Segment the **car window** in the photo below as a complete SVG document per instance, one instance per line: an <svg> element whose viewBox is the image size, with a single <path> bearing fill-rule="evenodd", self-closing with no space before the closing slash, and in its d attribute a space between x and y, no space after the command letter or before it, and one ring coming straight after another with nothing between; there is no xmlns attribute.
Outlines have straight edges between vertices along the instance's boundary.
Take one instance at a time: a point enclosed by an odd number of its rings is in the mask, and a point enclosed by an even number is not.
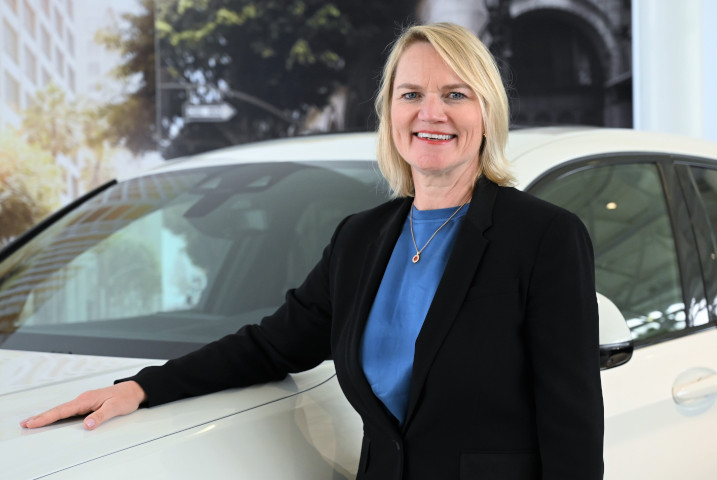
<svg viewBox="0 0 717 480"><path fill-rule="evenodd" d="M717 170L697 167L691 167L692 175L698 190L706 212L707 212L713 235L717 235Z"/></svg>
<svg viewBox="0 0 717 480"><path fill-rule="evenodd" d="M615 164L590 167L580 166L556 176L551 176L535 184L531 192L544 199L567 209L578 215L585 224L592 239L595 253L596 287L598 291L612 300L622 312L636 340L647 340L668 332L684 329L687 324L674 238L657 165L650 163L634 164Z"/></svg>
<svg viewBox="0 0 717 480"><path fill-rule="evenodd" d="M379 176L372 162L337 162L291 163L269 162L171 172L146 176L117 184L81 205L30 241L0 265L0 332L5 333L3 348L157 358L169 358L238 329L244 324L257 322L281 305L287 289L298 285L317 261L341 218L384 201L386 188L379 183Z"/></svg>
<svg viewBox="0 0 717 480"><path fill-rule="evenodd" d="M705 228L697 228L698 239L702 261L702 269L708 298L713 317L717 318L717 276L714 272L717 272L717 170L701 167L691 166L690 171L693 186L698 193L701 206L700 212L705 212L706 220Z"/></svg>

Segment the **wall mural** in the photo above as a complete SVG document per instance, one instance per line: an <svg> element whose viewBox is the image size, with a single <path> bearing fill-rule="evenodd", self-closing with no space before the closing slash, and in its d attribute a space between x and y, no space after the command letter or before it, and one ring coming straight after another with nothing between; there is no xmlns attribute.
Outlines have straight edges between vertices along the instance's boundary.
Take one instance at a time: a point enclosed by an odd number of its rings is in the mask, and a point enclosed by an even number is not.
<svg viewBox="0 0 717 480"><path fill-rule="evenodd" d="M632 127L630 0L362 0L118 0L110 3L91 0L8 0L0 4L3 51L0 55L0 245L10 241L60 206L116 176L172 158L258 140L335 131L374 130L373 97L388 45L402 27L415 22L455 21L475 31L496 56L510 94L512 127L577 124Z"/></svg>

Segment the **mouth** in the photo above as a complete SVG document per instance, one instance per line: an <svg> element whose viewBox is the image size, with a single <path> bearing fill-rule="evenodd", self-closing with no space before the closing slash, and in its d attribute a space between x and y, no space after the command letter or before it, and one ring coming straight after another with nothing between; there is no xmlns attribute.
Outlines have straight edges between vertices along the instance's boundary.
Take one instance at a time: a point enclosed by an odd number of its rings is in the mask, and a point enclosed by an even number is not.
<svg viewBox="0 0 717 480"><path fill-rule="evenodd" d="M432 142L446 142L456 138L457 135L432 132L415 132L413 135L420 139Z"/></svg>

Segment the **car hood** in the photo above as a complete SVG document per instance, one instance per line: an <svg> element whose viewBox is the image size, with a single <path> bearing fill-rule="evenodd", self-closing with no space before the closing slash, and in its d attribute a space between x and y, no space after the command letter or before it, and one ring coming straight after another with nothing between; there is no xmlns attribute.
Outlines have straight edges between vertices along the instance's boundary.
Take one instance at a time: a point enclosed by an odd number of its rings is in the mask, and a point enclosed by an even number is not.
<svg viewBox="0 0 717 480"><path fill-rule="evenodd" d="M0 409L2 416L0 427L0 449L3 459L3 478L37 478L58 472L141 445L186 431L194 427L231 417L236 414L292 396L321 384L334 375L333 364L329 361L308 372L292 376L281 382L237 390L231 390L149 409L142 409L131 415L110 420L94 431L85 431L80 417L68 419L46 427L34 430L23 429L18 425L21 420L73 398L83 391L109 385L116 379L131 376L144 366L161 364L163 361L0 350Z"/></svg>

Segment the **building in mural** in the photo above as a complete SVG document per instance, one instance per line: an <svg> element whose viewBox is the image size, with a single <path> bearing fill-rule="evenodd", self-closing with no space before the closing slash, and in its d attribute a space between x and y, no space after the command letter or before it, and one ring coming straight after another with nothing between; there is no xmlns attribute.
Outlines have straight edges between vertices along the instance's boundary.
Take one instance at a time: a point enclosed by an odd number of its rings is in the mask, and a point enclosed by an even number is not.
<svg viewBox="0 0 717 480"><path fill-rule="evenodd" d="M417 7L418 17L424 22L453 21L471 29L488 45L498 60L507 84L511 103L511 117L513 126L581 124L620 127L632 127L632 83L631 0L423 0Z"/></svg>
<svg viewBox="0 0 717 480"><path fill-rule="evenodd" d="M0 7L1 50L0 59L0 129L14 128L19 129L22 123L22 112L33 104L36 92L53 83L63 91L68 99L75 98L78 87L76 0L2 0ZM70 155L60 154L55 157L64 174L67 187L63 197L73 199L79 192L78 180L79 172L76 160Z"/></svg>

